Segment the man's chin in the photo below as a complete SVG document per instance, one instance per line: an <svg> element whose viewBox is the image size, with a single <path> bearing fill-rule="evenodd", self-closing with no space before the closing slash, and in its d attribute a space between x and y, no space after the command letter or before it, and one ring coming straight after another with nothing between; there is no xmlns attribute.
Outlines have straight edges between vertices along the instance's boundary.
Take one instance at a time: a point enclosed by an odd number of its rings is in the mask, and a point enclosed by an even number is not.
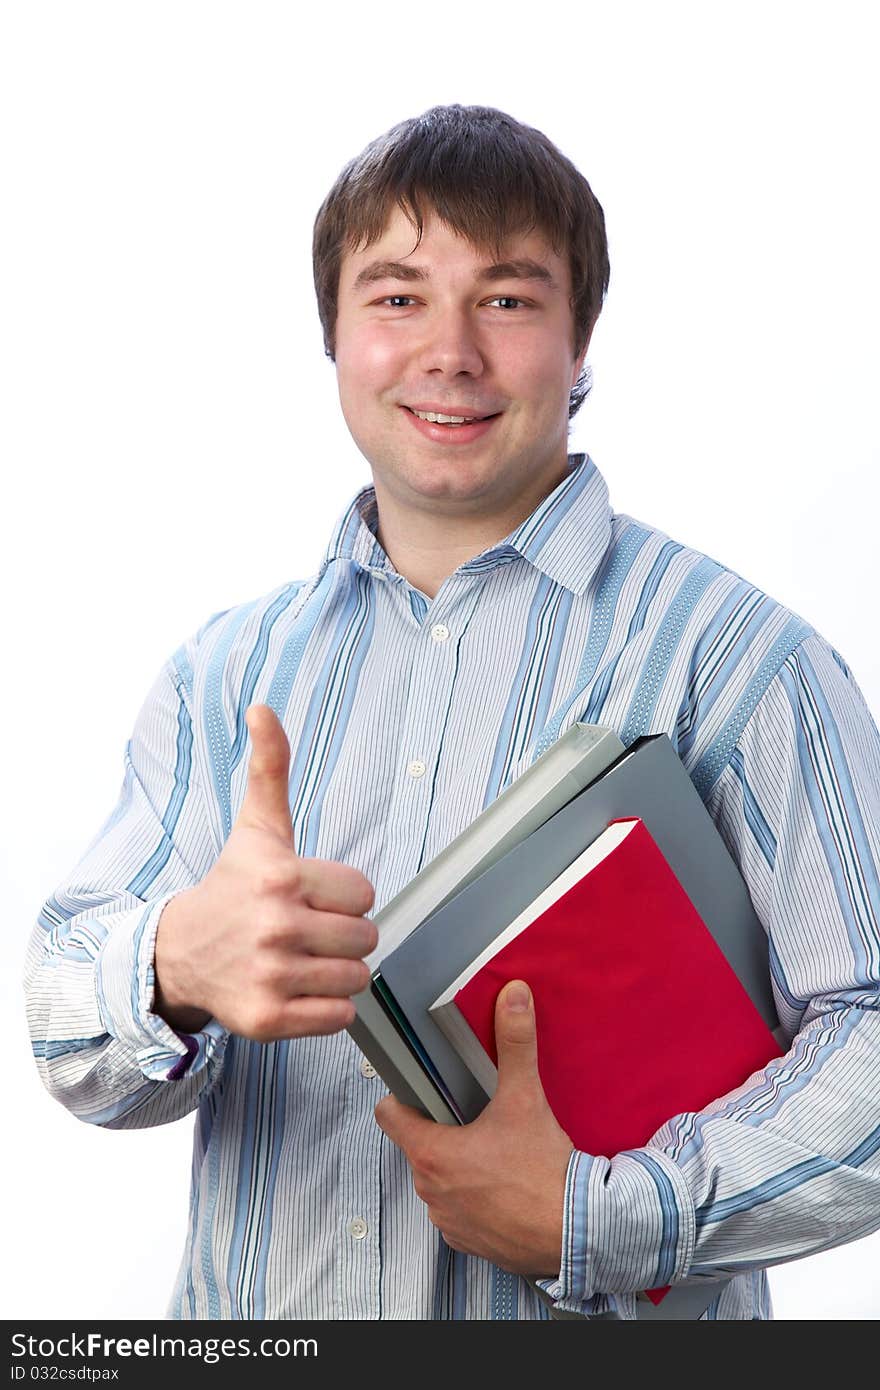
<svg viewBox="0 0 880 1390"><path fill-rule="evenodd" d="M449 515L461 514L470 509L467 504L471 502L475 512L491 509L493 500L498 491L500 467L494 468L483 461L462 458L451 460L419 457L416 450L402 463L389 468L387 460L371 463L375 490L380 511L384 504L399 508L430 509L436 512L445 510L444 503L449 503Z"/></svg>

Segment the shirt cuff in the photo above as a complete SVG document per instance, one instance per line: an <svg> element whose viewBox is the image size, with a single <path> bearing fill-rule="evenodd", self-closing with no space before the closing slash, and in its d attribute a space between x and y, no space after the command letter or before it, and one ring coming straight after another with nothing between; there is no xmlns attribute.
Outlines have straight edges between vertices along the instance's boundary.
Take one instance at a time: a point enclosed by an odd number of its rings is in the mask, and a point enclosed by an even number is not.
<svg viewBox="0 0 880 1390"><path fill-rule="evenodd" d="M590 1313L597 1295L631 1293L662 1287L684 1279L693 1257L696 1224L693 1202L680 1169L664 1152L654 1149L639 1149L618 1154L612 1161L573 1150L567 1170L560 1277L538 1282L562 1312Z"/></svg>
<svg viewBox="0 0 880 1390"><path fill-rule="evenodd" d="M171 1081L196 1074L210 1062L218 1064L229 1036L228 1030L213 1018L196 1034L179 1034L163 1019L152 1011L155 994L155 944L161 912L177 892L153 900L141 910L123 913L106 938L97 960L96 984L98 1006L106 1032L129 1048L144 1076L150 1080Z"/></svg>

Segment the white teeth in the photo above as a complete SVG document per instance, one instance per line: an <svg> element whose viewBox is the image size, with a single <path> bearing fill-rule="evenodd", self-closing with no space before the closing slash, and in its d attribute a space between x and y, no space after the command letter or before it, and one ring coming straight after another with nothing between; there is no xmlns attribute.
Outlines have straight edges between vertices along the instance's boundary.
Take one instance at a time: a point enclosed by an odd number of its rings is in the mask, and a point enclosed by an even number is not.
<svg viewBox="0 0 880 1390"><path fill-rule="evenodd" d="M470 423L478 417L460 417L431 412L421 412L413 409L413 413L420 419L434 423L451 424L457 424Z"/></svg>

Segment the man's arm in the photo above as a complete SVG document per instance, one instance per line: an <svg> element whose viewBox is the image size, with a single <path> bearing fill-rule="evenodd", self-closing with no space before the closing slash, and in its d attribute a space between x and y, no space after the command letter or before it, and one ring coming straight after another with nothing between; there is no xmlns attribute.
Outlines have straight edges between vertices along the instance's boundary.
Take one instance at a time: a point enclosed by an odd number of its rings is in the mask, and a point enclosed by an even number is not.
<svg viewBox="0 0 880 1390"><path fill-rule="evenodd" d="M201 791L192 695L182 675L195 669L195 650L182 649L162 671L142 710L126 754L126 778L117 808L67 882L45 904L30 941L26 985L34 1051L45 1083L52 1094L85 1121L112 1127L140 1127L167 1122L189 1111L217 1074L230 1034L265 1042L340 1031L355 1015L351 996L363 990L370 974L363 957L376 947L377 927L363 915L373 903L374 888L358 869L339 862L300 857L295 851L289 801L290 746L274 709L256 704L244 713L251 741L244 795L235 821L218 851L211 837L213 803Z"/></svg>
<svg viewBox="0 0 880 1390"><path fill-rule="evenodd" d="M143 1127L172 1121L194 1109L201 1091L217 1077L228 1033L213 1019L191 1033L177 1032L154 1011L154 948L159 919L166 904L199 881L215 854L209 835L202 793L194 771L192 717L183 680L173 660L163 667L140 712L125 754L125 776L117 806L76 867L43 905L28 943L25 980L29 1026L38 1069L48 1091L82 1120L112 1128ZM184 669L194 658L194 642L185 649Z"/></svg>
<svg viewBox="0 0 880 1390"><path fill-rule="evenodd" d="M574 1153L568 1165L561 1278L544 1284L562 1307L578 1310L596 1292L629 1292L681 1279L737 1273L805 1256L866 1235L880 1226L880 784L880 734L847 667L824 639L813 633L794 651L757 705L708 805L743 873L759 915L769 931L772 976L780 1017L791 1041L790 1050L712 1106L673 1118L644 1148L609 1159Z"/></svg>

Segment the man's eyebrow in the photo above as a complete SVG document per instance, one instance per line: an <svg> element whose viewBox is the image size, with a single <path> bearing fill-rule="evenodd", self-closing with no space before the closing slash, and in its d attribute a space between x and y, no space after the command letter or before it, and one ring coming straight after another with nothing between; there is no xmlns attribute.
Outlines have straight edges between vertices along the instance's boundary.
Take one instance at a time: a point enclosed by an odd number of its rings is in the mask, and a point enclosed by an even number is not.
<svg viewBox="0 0 880 1390"><path fill-rule="evenodd" d="M537 280L552 288L557 288L556 281L548 268L541 263L527 258L498 263L482 268L478 275L481 280L492 281L511 279Z"/></svg>
<svg viewBox="0 0 880 1390"><path fill-rule="evenodd" d="M372 262L361 270L354 281L353 288L356 291L373 283L388 279L395 279L405 281L425 280L429 278L428 271L424 268L403 262L390 260Z"/></svg>
<svg viewBox="0 0 880 1390"><path fill-rule="evenodd" d="M535 280L545 284L550 288L557 288L557 284L549 269L541 263L528 258L524 258L497 263L483 267L477 273L477 279L486 282L493 282L510 279ZM354 281L352 289L356 292L374 283L388 279L407 281L425 281L431 277L426 267L393 260L371 262L360 271Z"/></svg>

